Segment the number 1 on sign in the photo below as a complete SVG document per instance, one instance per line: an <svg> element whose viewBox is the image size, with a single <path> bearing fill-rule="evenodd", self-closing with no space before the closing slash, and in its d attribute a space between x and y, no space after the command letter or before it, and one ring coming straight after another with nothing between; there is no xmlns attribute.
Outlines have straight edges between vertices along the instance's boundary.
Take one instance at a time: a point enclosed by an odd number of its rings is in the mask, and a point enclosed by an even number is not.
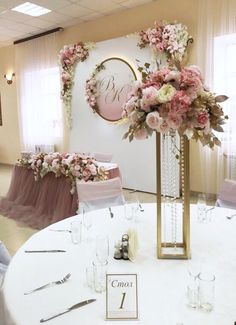
<svg viewBox="0 0 236 325"><path fill-rule="evenodd" d="M119 309L123 309L124 300L125 300L126 293L122 293L122 299L121 304L119 308Z"/></svg>

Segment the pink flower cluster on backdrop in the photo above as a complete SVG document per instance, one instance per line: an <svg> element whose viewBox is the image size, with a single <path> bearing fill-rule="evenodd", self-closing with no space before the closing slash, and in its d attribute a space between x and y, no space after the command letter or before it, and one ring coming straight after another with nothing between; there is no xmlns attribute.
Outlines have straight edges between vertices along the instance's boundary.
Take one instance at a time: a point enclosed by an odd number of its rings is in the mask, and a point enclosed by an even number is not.
<svg viewBox="0 0 236 325"><path fill-rule="evenodd" d="M65 45L59 54L59 58L61 69L61 84L62 82L61 98L63 102L66 109L67 124L70 126L71 122L71 109L72 89L74 74L75 63L80 61L83 62L88 58L89 54L89 46L81 42L73 45Z"/></svg>
<svg viewBox="0 0 236 325"><path fill-rule="evenodd" d="M81 154L61 154L56 152L47 154L41 153L33 155L29 158L25 159L18 159L18 165L26 167L33 170L34 174L35 180L38 180L42 178L50 172L54 172L55 177L59 177L63 175L71 181L72 185L72 195L75 189L75 183L76 179L87 181L98 181L107 179L107 174L103 167L98 167L96 160L92 157L87 155Z"/></svg>
<svg viewBox="0 0 236 325"><path fill-rule="evenodd" d="M168 66L151 73L147 73L144 81L136 83L126 102L123 107L123 118L128 118L130 123L129 129L124 138L129 137L130 141L134 138L139 139L144 139L151 135L154 130L161 133L166 133L172 130L177 130L180 135L185 135L189 138L199 139L203 144L212 147L215 145L220 145L220 142L212 130L223 131L222 126L226 117L225 118L222 107L218 104L228 98L225 96L216 96L204 86L203 79L197 66L191 66L183 67L179 70L175 67Z"/></svg>
<svg viewBox="0 0 236 325"><path fill-rule="evenodd" d="M172 24L165 22L155 22L153 28L148 28L147 30L139 32L138 34L140 38L138 45L141 48L145 47L149 45L155 52L165 53L168 59L173 59L181 61L188 45L189 41L192 41L192 38L189 34L186 26L182 24L178 23L172 23Z"/></svg>

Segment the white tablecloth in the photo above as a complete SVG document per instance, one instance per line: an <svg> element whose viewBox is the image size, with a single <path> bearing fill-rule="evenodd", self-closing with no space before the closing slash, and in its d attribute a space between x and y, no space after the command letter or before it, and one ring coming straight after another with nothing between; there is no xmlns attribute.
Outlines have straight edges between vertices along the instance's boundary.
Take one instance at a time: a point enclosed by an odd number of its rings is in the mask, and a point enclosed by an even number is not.
<svg viewBox="0 0 236 325"><path fill-rule="evenodd" d="M139 233L140 249L136 262L117 260L112 259L114 241L120 239L121 235L132 225L123 218L123 207L112 208L115 217L111 219L108 209L93 212L93 225L91 229L91 235L109 233L111 253L109 259L109 273L138 273L139 310L140 316L139 321L132 321L132 324L153 325L176 325L177 322L181 322L185 325L233 325L236 317L236 217L229 221L225 216L233 211L216 207L213 211L212 222L208 224L197 224L195 207L191 206L191 237L192 261L201 260L204 267L210 268L216 277L214 310L208 313L201 310L193 310L186 306L186 292L188 260L157 260L156 255L156 212L154 204L145 204L139 222L135 224ZM94 325L105 324L105 293L97 294L85 286L85 267L94 260L93 242L76 245L71 243L70 234L50 231L49 228L60 229L69 229L71 220L81 217L76 216L54 224L31 237L19 250L13 258L5 277L1 299L5 306L5 316L0 318L0 325L38 325L40 319L63 309L85 299L96 298L96 302L83 307L49 321L49 325ZM51 281L59 279L69 272L72 274L70 280L64 284L39 291L29 295L24 295L24 292ZM24 249L65 249L66 253L25 254ZM128 324L128 321L120 321L119 324ZM117 324L117 322L109 321L110 325Z"/></svg>

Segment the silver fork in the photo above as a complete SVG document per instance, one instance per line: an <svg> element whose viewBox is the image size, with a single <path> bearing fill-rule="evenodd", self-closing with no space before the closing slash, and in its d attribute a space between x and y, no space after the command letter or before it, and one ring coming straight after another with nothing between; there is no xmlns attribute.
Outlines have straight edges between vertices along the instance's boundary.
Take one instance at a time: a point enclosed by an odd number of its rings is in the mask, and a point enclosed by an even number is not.
<svg viewBox="0 0 236 325"><path fill-rule="evenodd" d="M234 214L226 216L226 218L230 220L234 217L236 216L236 214Z"/></svg>
<svg viewBox="0 0 236 325"><path fill-rule="evenodd" d="M42 289L56 285L59 285L64 283L70 278L71 274L69 272L67 275L60 280L51 282L42 286L39 287L30 291L24 293L24 295L27 295Z"/></svg>
<svg viewBox="0 0 236 325"><path fill-rule="evenodd" d="M144 212L144 210L140 202L139 203L139 208L140 212Z"/></svg>
<svg viewBox="0 0 236 325"><path fill-rule="evenodd" d="M114 213L112 212L111 207L109 207L110 217L113 218L114 217Z"/></svg>

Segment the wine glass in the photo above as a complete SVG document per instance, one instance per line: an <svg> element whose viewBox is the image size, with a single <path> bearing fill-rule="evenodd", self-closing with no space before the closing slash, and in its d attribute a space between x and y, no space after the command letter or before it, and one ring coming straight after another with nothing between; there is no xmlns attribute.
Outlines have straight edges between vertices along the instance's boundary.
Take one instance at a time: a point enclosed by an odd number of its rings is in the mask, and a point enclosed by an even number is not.
<svg viewBox="0 0 236 325"><path fill-rule="evenodd" d="M131 192L129 197L127 199L125 203L125 217L127 220L131 220L138 221L139 211L140 207L139 206L139 202L138 197L136 192Z"/></svg>
<svg viewBox="0 0 236 325"><path fill-rule="evenodd" d="M205 222L206 220L206 206L207 208L206 201L206 195L204 193L200 193L198 196L197 205L197 220L200 222Z"/></svg>
<svg viewBox="0 0 236 325"><path fill-rule="evenodd" d="M89 214L88 210L87 212L85 206L83 206L81 207L82 219L83 225L87 231L88 236L87 237L87 241L91 240L90 239L89 234L89 232L92 226L92 216L90 212Z"/></svg>
<svg viewBox="0 0 236 325"><path fill-rule="evenodd" d="M109 240L108 236L97 236L96 239L96 256L99 262L99 263L103 264L107 262L109 254Z"/></svg>

